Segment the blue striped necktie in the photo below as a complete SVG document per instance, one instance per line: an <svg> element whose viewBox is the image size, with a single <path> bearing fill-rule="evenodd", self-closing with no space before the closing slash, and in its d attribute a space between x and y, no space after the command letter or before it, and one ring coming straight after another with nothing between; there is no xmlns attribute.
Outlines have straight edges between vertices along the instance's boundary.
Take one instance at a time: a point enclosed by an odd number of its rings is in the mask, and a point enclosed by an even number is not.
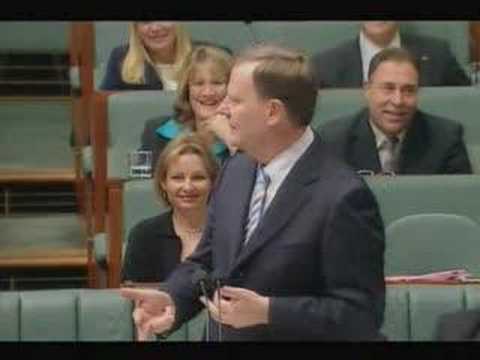
<svg viewBox="0 0 480 360"><path fill-rule="evenodd" d="M252 234L258 225L263 214L267 192L268 186L270 182L270 178L266 173L263 167L259 167L257 171L256 181L255 184L251 199L249 215L247 225L245 229L245 238L244 245L248 242Z"/></svg>

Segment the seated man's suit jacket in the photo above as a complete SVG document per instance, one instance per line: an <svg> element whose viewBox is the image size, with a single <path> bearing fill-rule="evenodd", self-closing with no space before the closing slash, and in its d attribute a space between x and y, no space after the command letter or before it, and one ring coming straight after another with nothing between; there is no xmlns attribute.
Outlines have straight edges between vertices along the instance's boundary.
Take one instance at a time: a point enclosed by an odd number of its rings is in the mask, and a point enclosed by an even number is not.
<svg viewBox="0 0 480 360"><path fill-rule="evenodd" d="M480 341L480 309L472 309L474 310L469 310L452 313L441 316L438 322L437 327L436 339L439 341Z"/></svg>
<svg viewBox="0 0 480 360"><path fill-rule="evenodd" d="M254 186L257 163L243 153L237 153L226 161L220 173L210 200L207 225L196 251L174 271L165 284L176 305L176 327L196 314L202 307L197 298L202 294L191 277L201 269L225 284L250 289L262 295L270 297L269 325L259 325L236 329L230 326L222 326L222 339L226 341L277 341L368 340L379 339L379 330L382 324L385 304L384 260L384 227L375 198L362 178L326 149L316 133L313 142L288 174L247 244L243 244L251 195ZM210 328L211 339L218 340L218 323L212 320Z"/></svg>
<svg viewBox="0 0 480 360"><path fill-rule="evenodd" d="M451 120L434 116L417 110L411 125L403 141L400 156L398 174L467 174L472 173L471 166L463 139L463 126ZM381 165L377 150L375 137L368 121L369 115L369 110L365 108L354 115L331 120L321 128L321 136L337 154L356 170L370 170L376 173L381 173Z"/></svg>
<svg viewBox="0 0 480 360"><path fill-rule="evenodd" d="M401 45L417 57L420 65L420 77L419 82L420 86L467 86L471 84L469 79L458 63L451 51L446 41L436 38L406 34L401 34ZM363 71L361 54L359 42L359 37L343 43L336 47L314 55L312 61L315 79L318 88L336 87L341 88L354 88L363 86Z"/></svg>

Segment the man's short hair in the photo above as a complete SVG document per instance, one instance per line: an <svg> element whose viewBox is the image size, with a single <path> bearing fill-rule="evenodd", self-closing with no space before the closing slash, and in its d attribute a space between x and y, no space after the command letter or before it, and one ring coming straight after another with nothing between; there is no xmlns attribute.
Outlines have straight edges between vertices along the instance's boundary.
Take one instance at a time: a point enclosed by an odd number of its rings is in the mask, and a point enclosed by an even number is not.
<svg viewBox="0 0 480 360"><path fill-rule="evenodd" d="M370 81L373 74L381 63L388 61L403 63L403 62L410 63L415 69L418 75L420 75L420 69L418 61L416 57L409 51L403 48L395 47L387 48L382 50L374 56L370 62L369 66L368 75L368 80Z"/></svg>
<svg viewBox="0 0 480 360"><path fill-rule="evenodd" d="M236 60L236 64L247 62L259 62L253 73L253 82L258 95L264 98L276 99L280 100L284 104L290 119L298 126L307 126L311 122L314 113L317 96L317 90L314 83L310 62L306 55L299 51L272 44L257 44L248 48L238 55Z"/></svg>

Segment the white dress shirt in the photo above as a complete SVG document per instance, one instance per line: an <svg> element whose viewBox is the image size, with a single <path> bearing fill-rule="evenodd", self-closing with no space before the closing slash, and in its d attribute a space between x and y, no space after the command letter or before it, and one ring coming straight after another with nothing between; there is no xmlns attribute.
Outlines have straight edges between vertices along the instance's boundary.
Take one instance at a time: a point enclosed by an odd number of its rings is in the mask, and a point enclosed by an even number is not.
<svg viewBox="0 0 480 360"><path fill-rule="evenodd" d="M368 78L368 70L371 59L379 52L384 49L379 47L370 40L364 35L363 31L360 31L359 41L360 47L361 57L362 63L363 77L364 83ZM384 48L393 47L401 47L401 41L399 32L397 31L391 42Z"/></svg>
<svg viewBox="0 0 480 360"><path fill-rule="evenodd" d="M265 213L279 188L295 164L304 153L313 141L314 137L313 130L309 127L307 127L303 135L295 142L272 159L264 168L265 171L270 179L270 183L268 187L264 208Z"/></svg>

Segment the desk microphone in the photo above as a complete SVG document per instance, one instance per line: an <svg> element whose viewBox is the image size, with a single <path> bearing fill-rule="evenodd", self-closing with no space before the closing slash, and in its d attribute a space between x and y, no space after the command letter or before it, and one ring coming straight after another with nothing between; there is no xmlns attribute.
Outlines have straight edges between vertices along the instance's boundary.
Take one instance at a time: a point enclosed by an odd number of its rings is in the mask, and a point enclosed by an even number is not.
<svg viewBox="0 0 480 360"><path fill-rule="evenodd" d="M221 285L219 279L213 280L210 276L205 270L201 269L197 269L193 274L192 279L192 283L199 288L203 296L208 300L210 300L210 297L218 290L218 298L220 299L220 289ZM222 334L221 315L220 300L218 306L219 314L219 322L217 323L218 339L219 342L222 341ZM207 307L207 318L206 341L209 342L210 340L210 323L211 321L210 314Z"/></svg>
<svg viewBox="0 0 480 360"><path fill-rule="evenodd" d="M210 281L209 275L208 274L205 270L201 269L197 269L193 274L192 278L192 282L195 286L199 287L200 291L206 300L209 300L209 298L207 290L208 284ZM206 341L210 343L210 314L207 307L207 316L206 337Z"/></svg>

